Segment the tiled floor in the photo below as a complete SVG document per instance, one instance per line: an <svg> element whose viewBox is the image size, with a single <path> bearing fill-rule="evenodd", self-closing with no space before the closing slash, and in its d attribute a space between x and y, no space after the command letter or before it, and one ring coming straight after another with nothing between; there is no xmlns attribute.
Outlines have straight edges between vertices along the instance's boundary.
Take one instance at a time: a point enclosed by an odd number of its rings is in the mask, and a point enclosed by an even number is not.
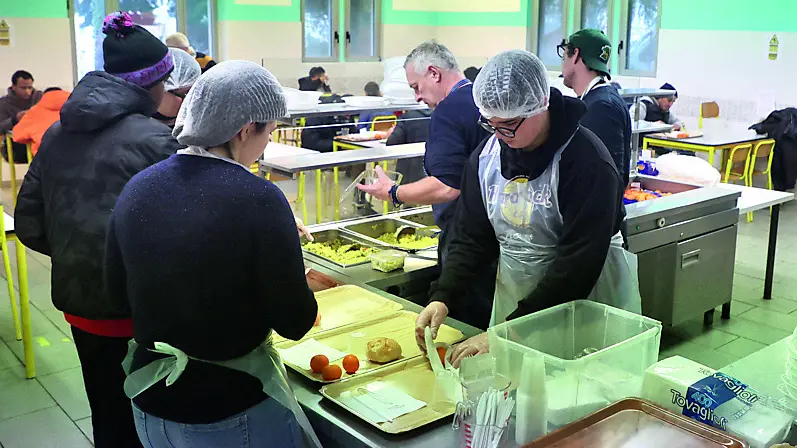
<svg viewBox="0 0 797 448"><path fill-rule="evenodd" d="M65 448L90 446L91 432L90 410L84 393L77 355L67 324L60 313L52 306L49 295L49 258L31 252L28 257L37 376L36 380L25 380L22 362L22 344L14 338L7 289L0 284L0 448L60 447ZM718 312L713 327L707 330L698 319L665 331L662 340L661 358L679 354L715 368L721 367L786 336L797 326L797 202L782 208L773 299L767 302L760 298L762 294L769 216L767 212L757 212L753 224L740 220L734 287L733 318L728 321L721 321Z"/></svg>

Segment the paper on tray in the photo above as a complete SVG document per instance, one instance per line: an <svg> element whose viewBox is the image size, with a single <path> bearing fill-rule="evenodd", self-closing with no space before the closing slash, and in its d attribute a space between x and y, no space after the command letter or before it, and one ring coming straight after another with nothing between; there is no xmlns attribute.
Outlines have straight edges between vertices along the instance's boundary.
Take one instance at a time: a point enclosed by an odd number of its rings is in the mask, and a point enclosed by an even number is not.
<svg viewBox="0 0 797 448"><path fill-rule="evenodd" d="M326 355L331 363L345 356L345 353L323 344L312 338L286 349L278 349L283 361L308 370L310 369L310 362L313 356L320 354Z"/></svg>
<svg viewBox="0 0 797 448"><path fill-rule="evenodd" d="M377 390L369 390L362 388L352 391L347 391L341 394L338 400L343 404L351 409L355 414L359 414L364 420L380 423L391 421L401 416L423 408L427 404L399 390L387 387ZM367 389L373 389L376 384L369 384Z"/></svg>

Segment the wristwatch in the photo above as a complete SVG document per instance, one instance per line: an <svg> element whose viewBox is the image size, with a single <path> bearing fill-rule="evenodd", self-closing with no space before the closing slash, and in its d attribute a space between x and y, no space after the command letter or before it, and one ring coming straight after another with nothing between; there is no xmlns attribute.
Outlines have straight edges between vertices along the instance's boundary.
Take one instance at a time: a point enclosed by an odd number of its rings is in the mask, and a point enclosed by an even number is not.
<svg viewBox="0 0 797 448"><path fill-rule="evenodd" d="M394 183L390 189L389 192L391 198L394 206L398 207L404 204L398 197L397 194L398 186L399 185Z"/></svg>

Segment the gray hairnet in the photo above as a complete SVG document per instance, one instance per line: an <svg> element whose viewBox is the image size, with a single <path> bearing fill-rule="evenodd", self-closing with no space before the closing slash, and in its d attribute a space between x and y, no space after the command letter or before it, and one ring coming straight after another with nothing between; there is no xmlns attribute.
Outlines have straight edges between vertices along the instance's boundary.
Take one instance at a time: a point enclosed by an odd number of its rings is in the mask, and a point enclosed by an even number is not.
<svg viewBox="0 0 797 448"><path fill-rule="evenodd" d="M165 90L169 91L183 88L190 87L195 83L201 74L201 68L193 56L182 50L174 48L169 48L169 51L172 55L174 63L174 68L170 75L164 83Z"/></svg>
<svg viewBox="0 0 797 448"><path fill-rule="evenodd" d="M203 74L194 85L184 100L176 121L173 135L181 144L207 148L220 145L230 141L248 123L266 123L275 121L287 114L286 100L281 86L275 77L266 69L254 63L246 61L226 61L218 64Z"/></svg>
<svg viewBox="0 0 797 448"><path fill-rule="evenodd" d="M550 92L546 68L537 56L527 51L519 50L509 50L501 53L492 58L481 70L474 83L473 92L474 101L480 112L486 118L497 118L508 119L530 117L547 110Z"/></svg>

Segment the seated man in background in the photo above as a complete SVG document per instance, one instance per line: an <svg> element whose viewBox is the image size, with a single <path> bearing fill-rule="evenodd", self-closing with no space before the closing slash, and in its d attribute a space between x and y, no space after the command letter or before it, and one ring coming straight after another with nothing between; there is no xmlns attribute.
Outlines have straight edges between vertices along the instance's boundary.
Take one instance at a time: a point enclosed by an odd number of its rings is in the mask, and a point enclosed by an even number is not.
<svg viewBox="0 0 797 448"><path fill-rule="evenodd" d="M318 66L310 69L309 76L301 78L298 81L300 91L321 91L327 93L331 93L332 91L329 85L329 79L323 67Z"/></svg>
<svg viewBox="0 0 797 448"><path fill-rule="evenodd" d="M674 115L670 110L678 96L677 90L670 83L666 83L659 88L665 90L672 90L676 92L673 96L656 98L646 97L641 98L639 105L639 118L642 121L655 122L660 122L673 125L673 130L679 130L683 128L683 122ZM635 115L635 105L630 108L630 116L633 121Z"/></svg>
<svg viewBox="0 0 797 448"><path fill-rule="evenodd" d="M45 90L43 95L40 101L30 109L14 127L12 131L13 137L13 142L21 144L31 144L31 151L32 155L36 155L44 135L51 125L60 119L60 112L63 105L70 96L70 92L61 89L57 87L52 87ZM15 152L15 161L17 161L16 156Z"/></svg>
<svg viewBox="0 0 797 448"><path fill-rule="evenodd" d="M203 73L209 69L216 65L216 61L213 60L211 56L197 51L191 46L187 37L185 34L177 32L170 35L164 40L167 47L180 49L184 51L195 58L201 69L201 73Z"/></svg>
<svg viewBox="0 0 797 448"><path fill-rule="evenodd" d="M380 113L369 112L360 114L357 127L358 131L362 129L369 130L371 129L371 123L376 116L387 115L384 113ZM381 97L382 95L379 85L375 82L371 81L366 84L364 88L365 96Z"/></svg>
<svg viewBox="0 0 797 448"><path fill-rule="evenodd" d="M322 152L332 152L334 139L343 129L348 129L347 133L356 132L356 127L351 124L352 120L350 116L343 116L336 116L312 117L306 119L305 126L302 130L301 135L303 148L310 149ZM335 94L323 97L319 100L322 104L339 103L344 103L340 96Z"/></svg>
<svg viewBox="0 0 797 448"><path fill-rule="evenodd" d="M42 92L36 90L33 85L34 79L30 73L23 70L15 72L12 76L12 85L8 89L8 94L0 99L0 134L4 134L10 131L20 121L30 108L40 101L42 97ZM13 154L15 162L20 163L27 163L27 150L25 144L13 144ZM8 150L5 146L5 137L0 144L2 151L2 156L8 161Z"/></svg>

